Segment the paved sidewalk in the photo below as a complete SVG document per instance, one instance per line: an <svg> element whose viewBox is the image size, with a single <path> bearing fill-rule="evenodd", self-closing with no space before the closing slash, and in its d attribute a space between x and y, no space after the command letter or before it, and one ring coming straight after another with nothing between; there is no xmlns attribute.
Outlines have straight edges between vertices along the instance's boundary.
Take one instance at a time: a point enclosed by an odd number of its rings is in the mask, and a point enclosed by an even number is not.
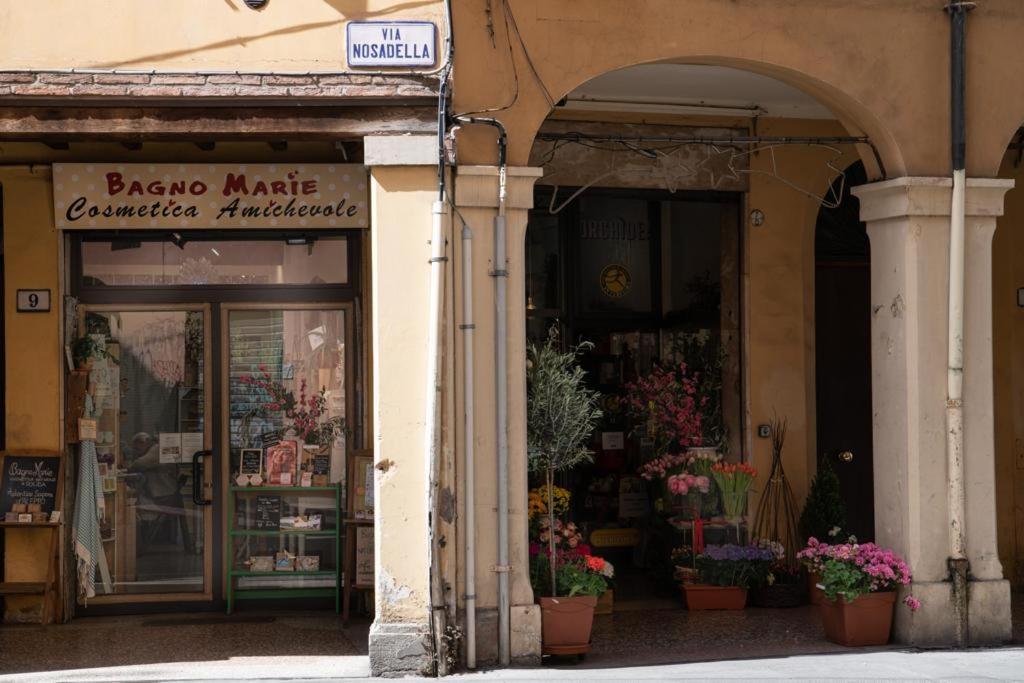
<svg viewBox="0 0 1024 683"><path fill-rule="evenodd" d="M869 653L816 655L733 661L618 668L550 667L527 669L498 670L453 676L449 679L454 683L473 681L595 681L692 680L944 680L1010 680L1024 681L1024 647L958 651L890 651ZM185 662L19 674L0 677L4 683L38 683L58 681L72 683L175 681L287 681L291 683L366 680L369 674L367 659L361 656L244 657L212 662Z"/></svg>

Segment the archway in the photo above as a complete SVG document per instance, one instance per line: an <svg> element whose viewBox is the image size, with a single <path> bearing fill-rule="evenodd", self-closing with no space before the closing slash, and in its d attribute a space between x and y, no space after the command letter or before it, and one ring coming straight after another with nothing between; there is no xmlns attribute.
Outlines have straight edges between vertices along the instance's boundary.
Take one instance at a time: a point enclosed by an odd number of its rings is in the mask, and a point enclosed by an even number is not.
<svg viewBox="0 0 1024 683"><path fill-rule="evenodd" d="M847 171L845 186L832 188L842 201L835 207L823 207L819 213L815 233L815 337L816 439L818 460L827 459L838 477L847 519L844 531L863 541L874 540L874 520L871 376L870 246L865 225L859 218L859 203L850 195L849 187L867 182L863 165L858 161Z"/></svg>
<svg viewBox="0 0 1024 683"><path fill-rule="evenodd" d="M556 321L569 342L587 341L596 345L580 357L592 387L602 393L605 414L591 443L596 464L562 476L557 483L571 492L570 512L591 548L612 560L620 574L615 601L624 611L678 608L677 577L693 568L695 544L750 542L759 495L751 493L747 519L738 525L711 492L706 499L664 495L668 475L662 471L643 481L651 463L680 454L692 443L653 434L638 409L637 385L660 367L680 371L680 360L702 377L715 372L711 409L700 420L722 431L701 433L695 440L731 462L752 464L765 482L771 465L771 444L762 431L775 416L788 420L789 432L782 455L798 504L803 500L817 463L814 331L815 227L819 217L850 211L849 185L866 182L863 139L849 132L820 101L791 86L756 73L718 66L649 63L598 77L570 92L539 127L528 163L544 168L526 234L526 332L536 341ZM871 497L865 497L860 522L872 537ZM860 443L871 444L870 397L867 424L858 423ZM696 469L700 463L670 464L668 474ZM786 551L793 554L803 539L793 536ZM853 224L864 237L853 204Z"/></svg>

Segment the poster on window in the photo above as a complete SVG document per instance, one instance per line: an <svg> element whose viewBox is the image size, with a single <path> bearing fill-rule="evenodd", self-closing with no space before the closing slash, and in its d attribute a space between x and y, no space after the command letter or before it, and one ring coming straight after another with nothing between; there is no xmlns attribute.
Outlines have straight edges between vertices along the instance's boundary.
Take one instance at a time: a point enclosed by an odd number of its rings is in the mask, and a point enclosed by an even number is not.
<svg viewBox="0 0 1024 683"><path fill-rule="evenodd" d="M59 229L127 228L210 229L360 228L368 226L367 170L359 164L117 164L84 163L80 164L53 164L55 221Z"/></svg>

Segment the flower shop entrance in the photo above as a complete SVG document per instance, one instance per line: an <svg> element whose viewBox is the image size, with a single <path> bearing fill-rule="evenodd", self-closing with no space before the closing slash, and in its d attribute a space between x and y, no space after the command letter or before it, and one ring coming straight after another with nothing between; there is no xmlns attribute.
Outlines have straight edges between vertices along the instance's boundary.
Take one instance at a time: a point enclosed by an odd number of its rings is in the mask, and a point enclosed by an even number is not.
<svg viewBox="0 0 1024 683"><path fill-rule="evenodd" d="M117 232L76 234L70 242L80 334L101 340L109 360L93 378L97 424L96 451L107 513L99 526L103 553L92 596L79 616L128 611L218 609L244 598L286 599L290 606L339 606L344 526L344 488L350 459L363 442L365 419L362 409L363 344L359 343L360 232L316 233ZM285 573L251 564L258 557L306 559Z"/></svg>
<svg viewBox="0 0 1024 683"><path fill-rule="evenodd" d="M614 595L606 595L597 611L624 610L678 605L679 593L672 574L673 554L688 553L694 537L693 518L704 519L695 533L707 543L735 542L738 529L723 516L721 501L712 494L701 497L699 485L687 496L669 490L664 473L649 465L666 446L664 425L643 418L643 405L656 397L656 367L675 369L696 391L697 403L675 406L695 431L683 441L734 462L740 457L740 194L728 192L676 192L594 188L553 215L552 191L539 188L527 231L527 323L530 340L540 344L556 329L562 348L588 341L579 358L590 388L599 391L602 415L590 444L594 462L556 475L556 486L565 489L556 501L557 511L577 526L565 541L573 546L584 541L615 567ZM531 513L544 506L539 491L531 495ZM534 526L543 516L534 514Z"/></svg>

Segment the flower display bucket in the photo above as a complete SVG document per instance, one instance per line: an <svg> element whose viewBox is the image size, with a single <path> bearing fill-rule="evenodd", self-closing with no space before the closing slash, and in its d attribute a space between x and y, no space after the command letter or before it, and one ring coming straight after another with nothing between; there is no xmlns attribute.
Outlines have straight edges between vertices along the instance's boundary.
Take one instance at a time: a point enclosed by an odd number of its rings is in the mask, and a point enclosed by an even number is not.
<svg viewBox="0 0 1024 683"><path fill-rule="evenodd" d="M608 589L598 597L594 614L597 615L609 615L613 613L614 609L614 592L612 589Z"/></svg>
<svg viewBox="0 0 1024 683"><path fill-rule="evenodd" d="M841 597L834 601L824 598L819 607L825 633L828 640L841 645L850 646L862 646L885 645L889 642L896 596L895 591L886 592L863 594L850 603Z"/></svg>
<svg viewBox="0 0 1024 683"><path fill-rule="evenodd" d="M568 652L568 648L579 648L577 652L585 652L589 646L595 608L598 600L597 596L539 598L542 616L542 649L545 654L560 654Z"/></svg>
<svg viewBox="0 0 1024 683"><path fill-rule="evenodd" d="M683 584L681 587L686 601L687 609L692 611L709 610L741 610L745 608L747 600L747 589L733 586L725 587L701 584Z"/></svg>
<svg viewBox="0 0 1024 683"><path fill-rule="evenodd" d="M808 592L802 581L797 583L787 584L776 584L769 586L765 586L752 590L749 597L751 606L767 608L788 608L800 606L806 604L808 597Z"/></svg>

